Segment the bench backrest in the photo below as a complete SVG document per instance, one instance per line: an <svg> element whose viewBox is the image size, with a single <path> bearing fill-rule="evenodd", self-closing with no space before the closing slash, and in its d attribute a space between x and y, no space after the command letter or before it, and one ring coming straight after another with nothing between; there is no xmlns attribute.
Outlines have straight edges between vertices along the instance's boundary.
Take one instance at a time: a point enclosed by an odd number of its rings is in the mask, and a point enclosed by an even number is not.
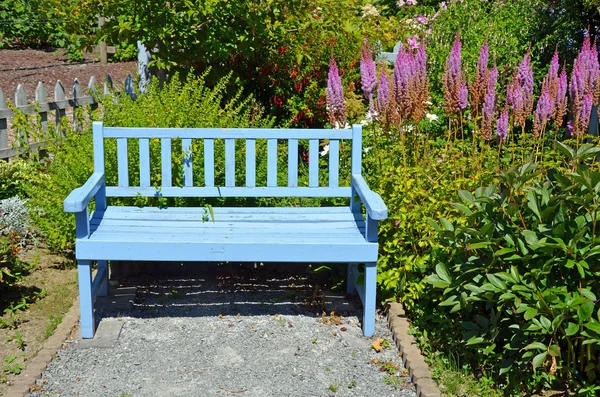
<svg viewBox="0 0 600 397"><path fill-rule="evenodd" d="M110 197L134 197L138 195L151 197L159 194L165 197L351 197L351 186L339 186L340 160L340 144L347 145L346 141L351 141L351 159L350 174L360 174L362 153L362 125L354 125L351 130L319 129L269 129L233 128L229 129L209 128L138 128L104 127L101 122L93 122L94 171L105 172L105 139L117 138L118 186L107 186L106 195ZM267 177L266 186L256 186L256 139L267 141ZM181 155L183 178L183 186L172 186L172 163L173 157L172 142L175 138L181 141ZM308 140L308 186L299 186L298 178L299 153L298 148L299 140ZM160 186L151 185L150 141L160 141L161 164L160 169ZM128 140L138 140L139 150L139 186L131 186L129 175L131 165ZM328 140L329 179L327 186L319 186L319 161L322 149L319 142L323 140ZM288 152L287 163L287 186L278 186L278 144L286 144ZM245 186L236 186L236 146L245 151L245 164L237 166L245 169ZM224 164L215 164L215 143L219 140L224 140ZM202 140L203 159L193 159L192 141ZM224 186L215 185L215 168L224 167ZM193 164L198 161L203 162L204 175L193 175ZM235 144L239 140L245 140L245 145Z"/></svg>

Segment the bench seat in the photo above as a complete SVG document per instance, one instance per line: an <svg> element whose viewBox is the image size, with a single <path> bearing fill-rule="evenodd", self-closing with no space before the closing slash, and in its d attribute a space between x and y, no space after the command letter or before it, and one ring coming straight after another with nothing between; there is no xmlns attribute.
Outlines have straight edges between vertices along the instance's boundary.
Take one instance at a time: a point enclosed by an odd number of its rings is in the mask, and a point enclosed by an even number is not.
<svg viewBox="0 0 600 397"><path fill-rule="evenodd" d="M246 208L214 207L214 220L203 221L204 207L177 207L169 208L118 206L108 206L105 211L96 211L90 216L90 237L77 239L76 250L78 259L91 260L229 261L244 262L337 262L341 263L356 262L377 262L378 243L366 241L365 234L365 220L361 214L353 213L349 207L289 208L268 207Z"/></svg>

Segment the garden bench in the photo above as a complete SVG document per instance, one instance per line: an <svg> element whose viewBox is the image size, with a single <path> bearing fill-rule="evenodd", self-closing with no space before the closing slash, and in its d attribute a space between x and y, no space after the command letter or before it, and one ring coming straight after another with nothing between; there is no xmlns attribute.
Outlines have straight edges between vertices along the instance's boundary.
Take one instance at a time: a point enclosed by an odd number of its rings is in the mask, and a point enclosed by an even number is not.
<svg viewBox="0 0 600 397"><path fill-rule="evenodd" d="M95 331L94 306L95 296L108 296L108 261L249 262L348 263L347 293L358 293L363 303L363 329L365 337L374 334L378 248L378 221L387 218L387 208L379 195L371 191L361 175L362 147L362 125L354 125L351 130L317 129L286 129L134 128L104 127L101 122L93 122L94 172L84 185L72 191L64 202L64 211L75 213L76 231L75 255L77 260L81 311L81 333L83 338L93 338ZM205 207L167 207L107 206L107 197L135 197L139 195L149 197L313 197L350 197L350 206L299 207L214 208L214 221L205 222ZM105 186L105 140L115 138L117 147L118 186ZM267 141L267 186L256 186L256 139ZM150 140L160 141L161 165L161 187L151 186ZM340 160L340 146L351 140L350 186L339 186ZM308 186L298 186L298 140L308 140ZM318 186L320 140L329 140L329 186ZM183 186L172 186L172 175L172 142L175 138L181 143ZM128 140L137 140L139 149L139 186L130 186ZM288 150L287 162L288 186L277 186L278 142L286 142ZM236 186L235 140L246 141L239 148L245 148L245 186ZM193 161L204 161L204 174L201 186L193 181ZM192 140L203 140L203 159L192 159ZM215 143L224 140L224 164L215 164ZM224 186L215 183L215 167L225 166ZM358 264L364 264L364 283L357 283ZM90 216L87 205L95 197L95 210ZM97 263L97 273L92 281L92 261ZM366 220L361 211L361 201L366 211ZM160 167L153 164L153 172Z"/></svg>

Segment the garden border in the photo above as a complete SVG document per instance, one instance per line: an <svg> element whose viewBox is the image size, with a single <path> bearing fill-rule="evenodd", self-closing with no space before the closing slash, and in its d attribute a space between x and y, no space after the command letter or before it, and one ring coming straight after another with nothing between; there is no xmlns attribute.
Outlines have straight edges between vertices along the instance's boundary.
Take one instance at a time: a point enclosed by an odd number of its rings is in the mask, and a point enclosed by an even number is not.
<svg viewBox="0 0 600 397"><path fill-rule="evenodd" d="M393 339L397 347L405 367L409 372L411 380L416 386L417 397L440 397L441 393L436 383L433 379L428 366L413 336L408 334L410 327L402 304L394 301L387 301L385 309L390 330L391 330Z"/></svg>
<svg viewBox="0 0 600 397"><path fill-rule="evenodd" d="M8 389L6 397L22 397L29 393L31 387L35 385L35 381L41 377L46 368L52 360L54 356L62 347L64 343L68 340L79 321L79 298L77 296L68 312L64 315L63 319L53 334L45 341L41 350L28 362L24 371L18 376L13 384Z"/></svg>

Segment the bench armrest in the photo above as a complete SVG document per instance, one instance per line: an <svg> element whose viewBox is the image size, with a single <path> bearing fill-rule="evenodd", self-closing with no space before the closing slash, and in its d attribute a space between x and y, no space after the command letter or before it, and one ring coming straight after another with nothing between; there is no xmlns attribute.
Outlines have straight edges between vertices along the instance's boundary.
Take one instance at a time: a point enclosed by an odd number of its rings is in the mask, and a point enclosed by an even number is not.
<svg viewBox="0 0 600 397"><path fill-rule="evenodd" d="M388 216L387 208L380 195L370 190L364 178L358 174L352 174L352 185L365 207L369 217L374 220L385 220Z"/></svg>
<svg viewBox="0 0 600 397"><path fill-rule="evenodd" d="M78 188L74 189L64 201L64 211L76 213L83 211L88 205L91 199L95 196L98 191L105 183L105 174L102 172L94 172L84 185Z"/></svg>

